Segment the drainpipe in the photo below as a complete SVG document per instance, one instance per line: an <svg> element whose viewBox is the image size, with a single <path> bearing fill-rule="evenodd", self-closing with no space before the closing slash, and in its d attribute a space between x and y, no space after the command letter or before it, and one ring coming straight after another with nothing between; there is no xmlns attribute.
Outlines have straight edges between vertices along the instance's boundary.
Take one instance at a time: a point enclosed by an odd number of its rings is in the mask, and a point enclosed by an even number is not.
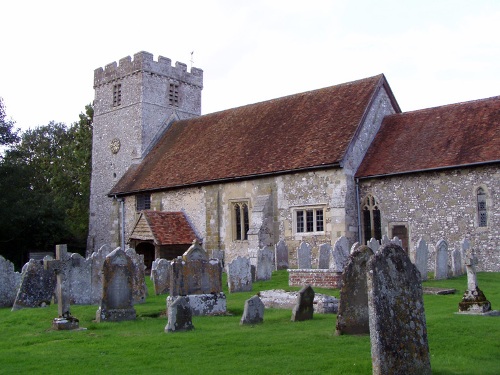
<svg viewBox="0 0 500 375"><path fill-rule="evenodd" d="M124 206L125 201L124 198L119 198L118 200L115 195L115 200L116 198L120 203L120 230L120 236L121 244L120 246L123 251L125 251L125 204Z"/></svg>
<svg viewBox="0 0 500 375"><path fill-rule="evenodd" d="M361 233L361 220L359 196L359 180L357 177L355 180L356 200L357 211L358 231L358 241L361 245L362 242Z"/></svg>

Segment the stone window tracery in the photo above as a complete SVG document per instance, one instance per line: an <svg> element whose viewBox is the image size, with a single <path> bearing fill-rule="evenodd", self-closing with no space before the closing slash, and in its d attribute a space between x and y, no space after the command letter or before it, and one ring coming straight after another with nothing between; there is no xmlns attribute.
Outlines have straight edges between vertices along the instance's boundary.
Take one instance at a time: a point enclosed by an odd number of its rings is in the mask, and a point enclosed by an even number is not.
<svg viewBox="0 0 500 375"><path fill-rule="evenodd" d="M249 222L249 217L248 202L233 202L232 205L233 238L234 241L244 241L248 240Z"/></svg>
<svg viewBox="0 0 500 375"><path fill-rule="evenodd" d="M361 209L362 213L364 240L366 244L372 237L380 241L382 237L381 230L381 216L378 204L375 198L370 194L368 194L363 201Z"/></svg>
<svg viewBox="0 0 500 375"><path fill-rule="evenodd" d="M484 189L480 187L476 190L477 204L478 226L480 227L487 227L487 210L486 193Z"/></svg>

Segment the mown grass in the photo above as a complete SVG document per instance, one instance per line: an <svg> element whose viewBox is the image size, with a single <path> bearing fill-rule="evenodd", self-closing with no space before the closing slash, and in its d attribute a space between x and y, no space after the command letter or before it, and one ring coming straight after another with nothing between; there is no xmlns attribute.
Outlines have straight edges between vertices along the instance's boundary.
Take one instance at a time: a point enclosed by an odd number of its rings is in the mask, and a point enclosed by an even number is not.
<svg viewBox="0 0 500 375"><path fill-rule="evenodd" d="M150 294L145 303L135 306L138 316L136 321L116 323L93 323L97 306L72 306L72 314L80 319L80 325L88 330L75 332L51 330L51 321L57 314L57 306L11 312L9 308L0 309L0 373L71 374L165 373L184 374L371 374L370 340L368 336L334 336L336 315L315 314L313 321L290 322L291 310L266 309L263 325L240 326L239 322L243 309L244 301L260 290L277 289L298 290L287 286L288 276L286 271L275 272L271 281L255 283L252 292L227 294L228 315L216 317L193 317L194 331L166 334L165 296L154 296L148 279ZM440 296L428 295L424 296L432 368L434 374L500 374L500 317L465 316L455 314L466 284L465 276L454 279L426 282L425 286L457 288L457 294ZM500 310L500 273L479 273L477 282L494 307ZM316 292L339 296L337 291L316 288Z"/></svg>

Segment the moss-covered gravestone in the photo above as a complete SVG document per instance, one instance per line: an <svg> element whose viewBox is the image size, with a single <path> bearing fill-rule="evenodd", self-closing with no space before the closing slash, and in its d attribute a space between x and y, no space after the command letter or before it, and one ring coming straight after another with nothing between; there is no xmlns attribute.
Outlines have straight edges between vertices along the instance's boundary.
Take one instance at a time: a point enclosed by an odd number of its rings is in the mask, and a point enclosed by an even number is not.
<svg viewBox="0 0 500 375"><path fill-rule="evenodd" d="M463 296L462 300L459 304L459 313L480 314L488 313L491 309L491 303L486 298L483 292L478 287L475 267L478 262L473 250L469 249L466 255L465 264L467 273L468 287Z"/></svg>

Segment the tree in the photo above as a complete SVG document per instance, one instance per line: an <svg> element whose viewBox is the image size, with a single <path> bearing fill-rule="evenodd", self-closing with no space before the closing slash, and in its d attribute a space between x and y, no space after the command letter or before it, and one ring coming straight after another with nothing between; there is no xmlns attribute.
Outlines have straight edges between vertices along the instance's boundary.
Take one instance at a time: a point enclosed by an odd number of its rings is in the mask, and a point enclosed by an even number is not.
<svg viewBox="0 0 500 375"><path fill-rule="evenodd" d="M15 130L13 129L15 122L6 118L5 106L4 105L3 100L0 96L0 145L7 145L15 143L19 140L18 133L19 129Z"/></svg>

